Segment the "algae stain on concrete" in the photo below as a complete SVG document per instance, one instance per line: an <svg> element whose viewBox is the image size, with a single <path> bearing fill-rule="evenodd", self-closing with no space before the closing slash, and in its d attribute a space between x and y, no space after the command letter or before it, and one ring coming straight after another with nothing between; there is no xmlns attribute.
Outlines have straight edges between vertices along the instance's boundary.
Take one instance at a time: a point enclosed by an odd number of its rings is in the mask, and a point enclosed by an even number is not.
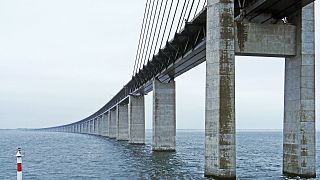
<svg viewBox="0 0 320 180"><path fill-rule="evenodd" d="M240 52L244 52L245 48L245 42L247 42L248 38L248 24L243 22L238 22L236 23L237 29L238 44L240 51Z"/></svg>

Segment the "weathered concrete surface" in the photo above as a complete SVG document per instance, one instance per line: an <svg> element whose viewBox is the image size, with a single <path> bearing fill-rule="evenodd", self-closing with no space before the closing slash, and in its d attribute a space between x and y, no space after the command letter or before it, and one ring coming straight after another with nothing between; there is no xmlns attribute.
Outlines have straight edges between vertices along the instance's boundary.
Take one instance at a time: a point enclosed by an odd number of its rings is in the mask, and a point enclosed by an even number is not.
<svg viewBox="0 0 320 180"><path fill-rule="evenodd" d="M108 113L104 113L102 116L102 125L101 129L102 127L101 132L101 136L109 137L108 136L108 129L109 131L108 126Z"/></svg>
<svg viewBox="0 0 320 180"><path fill-rule="evenodd" d="M117 121L116 114L117 116L116 109L113 110L110 110L110 120L109 133L109 137L112 138L116 138L117 136L117 124L116 119Z"/></svg>
<svg viewBox="0 0 320 180"><path fill-rule="evenodd" d="M296 26L287 24L261 24L241 22L235 22L235 51L236 55L257 56L283 57L293 56L296 55L296 42L295 38L296 30Z"/></svg>
<svg viewBox="0 0 320 180"><path fill-rule="evenodd" d="M301 177L316 177L316 166L315 131L315 44L314 7L314 2L304 8L295 16L291 18L297 26L297 34L296 38L297 42L297 55L291 58L287 58L285 64L285 98L284 119L283 154L283 173L291 175L297 175Z"/></svg>
<svg viewBox="0 0 320 180"><path fill-rule="evenodd" d="M129 118L129 143L134 144L144 144L145 142L145 107L144 96L129 96L128 114Z"/></svg>
<svg viewBox="0 0 320 180"><path fill-rule="evenodd" d="M90 134L94 134L95 130L95 124L94 119L91 119L90 124L91 129L90 130Z"/></svg>
<svg viewBox="0 0 320 180"><path fill-rule="evenodd" d="M80 133L84 134L85 133L84 128L85 123L81 123Z"/></svg>
<svg viewBox="0 0 320 180"><path fill-rule="evenodd" d="M129 140L129 136L128 133L129 129L128 114L128 105L126 104L120 104L118 105L117 106L117 120L118 124L117 133L117 140L125 140L123 141Z"/></svg>
<svg viewBox="0 0 320 180"><path fill-rule="evenodd" d="M207 13L207 28L206 51L206 78L205 123L205 176L209 176L219 178L225 178L236 179L236 157L235 134L235 59L234 12L234 0L224 1L208 0Z"/></svg>
<svg viewBox="0 0 320 180"><path fill-rule="evenodd" d="M176 147L176 117L175 86L175 81L171 79L171 82L167 83L162 83L158 80L154 78L153 85L153 125L152 148L153 151L175 151Z"/></svg>
<svg viewBox="0 0 320 180"><path fill-rule="evenodd" d="M91 124L91 120L89 120L88 123L88 134L91 134L91 128L92 130Z"/></svg>
<svg viewBox="0 0 320 180"><path fill-rule="evenodd" d="M89 134L90 132L90 121L86 121L86 134Z"/></svg>
<svg viewBox="0 0 320 180"><path fill-rule="evenodd" d="M94 134L97 135L98 135L99 129L99 117L95 117L97 118L94 118Z"/></svg>
<svg viewBox="0 0 320 180"><path fill-rule="evenodd" d="M97 128L98 126L97 135L100 135L101 137L102 133L102 116L98 116L100 117L97 117L97 121L98 123Z"/></svg>
<svg viewBox="0 0 320 180"><path fill-rule="evenodd" d="M111 121L111 113L109 110L107 113L107 132L106 136L109 137L110 137L110 133Z"/></svg>
<svg viewBox="0 0 320 180"><path fill-rule="evenodd" d="M107 137L109 137L110 139L111 129L111 124L112 126L111 121L111 110L109 110L108 113L108 123L107 121L108 125L108 132Z"/></svg>
<svg viewBox="0 0 320 180"><path fill-rule="evenodd" d="M75 133L79 133L79 124L75 124L74 127L75 125Z"/></svg>
<svg viewBox="0 0 320 180"><path fill-rule="evenodd" d="M86 121L86 134L90 134L90 121Z"/></svg>

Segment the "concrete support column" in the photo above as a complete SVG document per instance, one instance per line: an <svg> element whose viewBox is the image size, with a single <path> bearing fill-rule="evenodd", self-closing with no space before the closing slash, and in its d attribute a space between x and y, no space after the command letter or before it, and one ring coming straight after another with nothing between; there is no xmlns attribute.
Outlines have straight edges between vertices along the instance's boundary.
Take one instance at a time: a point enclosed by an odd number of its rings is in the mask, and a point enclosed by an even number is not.
<svg viewBox="0 0 320 180"><path fill-rule="evenodd" d="M109 110L108 113L108 117L106 118L108 118L107 122L108 126L108 134L107 135L110 139L111 129L111 110Z"/></svg>
<svg viewBox="0 0 320 180"><path fill-rule="evenodd" d="M89 133L90 135L91 125L90 127L91 123L90 120L86 122L87 124L87 131L86 129L88 135Z"/></svg>
<svg viewBox="0 0 320 180"><path fill-rule="evenodd" d="M91 120L87 121L87 134L90 134L91 132L91 121L89 121Z"/></svg>
<svg viewBox="0 0 320 180"><path fill-rule="evenodd" d="M107 137L108 135L108 129L109 131L108 126L108 113L104 113L102 116L102 133L101 131L102 135L103 136Z"/></svg>
<svg viewBox="0 0 320 180"><path fill-rule="evenodd" d="M129 100L128 110L129 124L129 143L134 144L144 144L145 142L145 107L144 96L138 96L138 97L130 95Z"/></svg>
<svg viewBox="0 0 320 180"><path fill-rule="evenodd" d="M97 135L101 135L101 123L102 125L101 121L101 117L100 115L97 119L98 124L97 122L98 125L97 126Z"/></svg>
<svg viewBox="0 0 320 180"><path fill-rule="evenodd" d="M118 106L117 104L117 127L117 140L128 140L128 105L126 104L122 104L124 105L119 104Z"/></svg>
<svg viewBox="0 0 320 180"><path fill-rule="evenodd" d="M297 45L297 52L295 57L290 58L286 58L285 67L285 93L283 141L283 174L305 177L316 177L316 164L315 117L315 38L314 13L314 2L304 7L304 8L294 16L290 18L297 27L296 39Z"/></svg>
<svg viewBox="0 0 320 180"><path fill-rule="evenodd" d="M99 125L100 117L99 116L95 118L95 132L94 130L95 133L93 134L98 135L99 135Z"/></svg>
<svg viewBox="0 0 320 180"><path fill-rule="evenodd" d="M116 114L117 116L116 109L113 110L110 110L110 114L109 118L110 116L109 122L110 120L109 125L110 125L109 128L109 137L112 138L116 138L117 128L117 124L116 119L117 121Z"/></svg>
<svg viewBox="0 0 320 180"><path fill-rule="evenodd" d="M235 134L235 53L234 46L235 42L234 21L234 0L225 1L219 0L207 0L207 26L206 49L206 78L205 123L205 176L213 177L219 179L236 179L236 157Z"/></svg>
<svg viewBox="0 0 320 180"><path fill-rule="evenodd" d="M107 118L106 116L107 120L106 119L107 127L107 132L106 136L109 137L110 137L110 133L111 119L111 111L108 111L107 114Z"/></svg>
<svg viewBox="0 0 320 180"><path fill-rule="evenodd" d="M84 127L85 123L82 123L81 126L81 132L82 134L85 133Z"/></svg>
<svg viewBox="0 0 320 180"><path fill-rule="evenodd" d="M94 134L94 130L95 130L94 126L95 124L94 119L91 119L90 124L90 129L91 127L90 131L90 134Z"/></svg>
<svg viewBox="0 0 320 180"><path fill-rule="evenodd" d="M92 134L95 134L96 128L96 120L94 117L92 120Z"/></svg>
<svg viewBox="0 0 320 180"><path fill-rule="evenodd" d="M102 124L102 116L99 116L98 119L98 135L102 136L102 127L103 129Z"/></svg>
<svg viewBox="0 0 320 180"><path fill-rule="evenodd" d="M86 134L90 134L90 121L86 121Z"/></svg>
<svg viewBox="0 0 320 180"><path fill-rule="evenodd" d="M175 86L175 82L176 81L172 80L168 83L162 83L158 80L154 78L153 85L153 127L152 146L152 150L157 151L175 151L176 147L176 117Z"/></svg>
<svg viewBox="0 0 320 180"><path fill-rule="evenodd" d="M97 118L94 118L94 134L97 135L98 135L99 125L99 117L95 117Z"/></svg>
<svg viewBox="0 0 320 180"><path fill-rule="evenodd" d="M91 132L91 120L87 121L87 134L90 134Z"/></svg>
<svg viewBox="0 0 320 180"><path fill-rule="evenodd" d="M90 134L90 129L91 129L90 125L90 121L88 121L86 122L87 126L86 129L87 127L86 132L87 130L87 134Z"/></svg>
<svg viewBox="0 0 320 180"><path fill-rule="evenodd" d="M99 134L99 117L96 117L94 120L94 134L97 135Z"/></svg>

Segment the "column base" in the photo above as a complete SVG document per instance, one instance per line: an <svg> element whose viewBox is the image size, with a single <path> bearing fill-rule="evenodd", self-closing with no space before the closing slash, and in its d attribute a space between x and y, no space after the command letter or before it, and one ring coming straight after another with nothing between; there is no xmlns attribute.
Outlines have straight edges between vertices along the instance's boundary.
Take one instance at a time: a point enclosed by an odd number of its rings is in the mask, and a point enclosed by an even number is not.
<svg viewBox="0 0 320 180"><path fill-rule="evenodd" d="M145 143L139 143L131 142L127 142L131 145L145 145Z"/></svg>
<svg viewBox="0 0 320 180"><path fill-rule="evenodd" d="M308 178L316 178L316 174L299 174L291 173L283 171L283 175L287 176L288 177L293 177Z"/></svg>
<svg viewBox="0 0 320 180"><path fill-rule="evenodd" d="M152 147L152 151L163 152L174 152L177 150L175 148L171 147Z"/></svg>
<svg viewBox="0 0 320 180"><path fill-rule="evenodd" d="M205 175L205 177L214 179L225 180L235 180L236 179L235 175L234 177L224 177L213 175Z"/></svg>

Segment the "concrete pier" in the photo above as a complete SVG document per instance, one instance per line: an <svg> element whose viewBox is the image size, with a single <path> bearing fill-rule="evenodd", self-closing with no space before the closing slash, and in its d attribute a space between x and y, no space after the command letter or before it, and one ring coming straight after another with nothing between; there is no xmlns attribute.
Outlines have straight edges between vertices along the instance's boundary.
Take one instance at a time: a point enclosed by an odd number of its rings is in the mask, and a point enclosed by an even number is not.
<svg viewBox="0 0 320 180"><path fill-rule="evenodd" d="M86 134L89 134L90 132L90 123L89 122L91 121L86 121Z"/></svg>
<svg viewBox="0 0 320 180"><path fill-rule="evenodd" d="M297 43L297 49L296 56L291 58L286 58L285 67L285 96L283 142L283 174L305 177L316 177L316 165L315 132L315 46L314 3L311 3L302 9L302 11L290 18L297 27L296 39Z"/></svg>
<svg viewBox="0 0 320 180"><path fill-rule="evenodd" d="M92 120L89 120L88 123L88 134L91 134L92 132Z"/></svg>
<svg viewBox="0 0 320 180"><path fill-rule="evenodd" d="M128 118L129 124L129 143L134 144L144 144L145 142L145 105L144 96L134 96L130 95L129 97L128 114L129 120Z"/></svg>
<svg viewBox="0 0 320 180"><path fill-rule="evenodd" d="M108 137L108 129L109 131L108 126L108 113L104 113L102 116L102 125L101 129L102 127L101 134L103 136Z"/></svg>
<svg viewBox="0 0 320 180"><path fill-rule="evenodd" d="M236 158L235 135L235 54L234 11L234 0L224 1L208 0L207 11L206 63L206 88L205 111L205 176L217 178L236 179Z"/></svg>
<svg viewBox="0 0 320 180"><path fill-rule="evenodd" d="M102 116L98 116L97 120L98 122L98 126L97 124L98 128L97 135L101 136L102 134Z"/></svg>
<svg viewBox="0 0 320 180"><path fill-rule="evenodd" d="M153 125L152 148L153 151L175 151L176 147L176 117L175 86L175 82L176 81L172 80L168 83L161 83L159 80L155 79L153 81Z"/></svg>
<svg viewBox="0 0 320 180"><path fill-rule="evenodd" d="M95 134L95 121L93 118L91 121L91 133L92 135Z"/></svg>
<svg viewBox="0 0 320 180"><path fill-rule="evenodd" d="M81 126L80 133L84 134L85 132L85 131L84 127L85 123L81 123Z"/></svg>
<svg viewBox="0 0 320 180"><path fill-rule="evenodd" d="M97 118L94 118L94 135L98 135L99 127L99 117L95 117Z"/></svg>
<svg viewBox="0 0 320 180"><path fill-rule="evenodd" d="M109 109L107 119L107 125L108 123L107 127L108 125L108 130L107 137L111 138L110 137L111 131L111 112Z"/></svg>
<svg viewBox="0 0 320 180"><path fill-rule="evenodd" d="M125 141L129 140L129 136L128 133L129 129L128 114L128 104L121 104L117 105L117 126L118 124L117 131L117 140L121 140Z"/></svg>
<svg viewBox="0 0 320 180"><path fill-rule="evenodd" d="M110 110L110 118L109 116L110 120L109 133L109 137L112 138L116 138L117 136L117 124L116 119L117 121L116 114L117 116L116 109L112 109L114 110Z"/></svg>

